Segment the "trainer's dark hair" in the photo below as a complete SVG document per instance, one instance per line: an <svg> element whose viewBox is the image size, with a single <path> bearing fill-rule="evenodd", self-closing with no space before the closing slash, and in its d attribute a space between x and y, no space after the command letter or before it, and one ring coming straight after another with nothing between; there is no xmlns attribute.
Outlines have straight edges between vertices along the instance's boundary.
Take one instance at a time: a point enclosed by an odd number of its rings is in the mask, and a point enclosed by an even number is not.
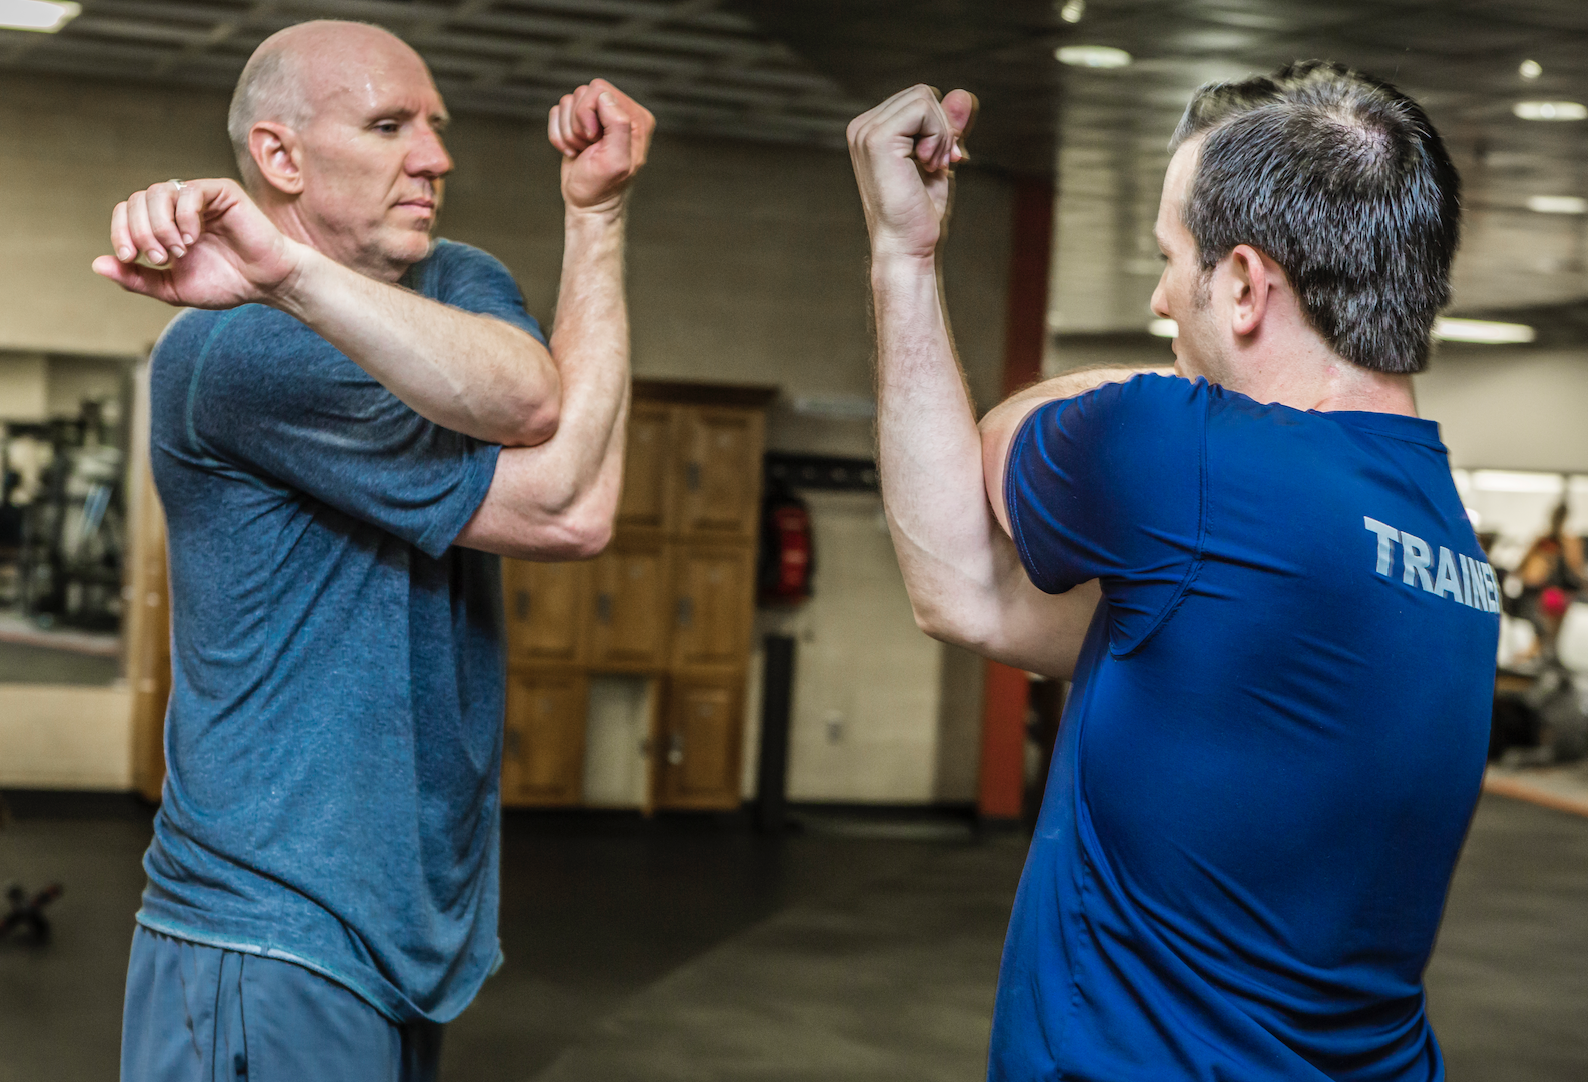
<svg viewBox="0 0 1588 1082"><path fill-rule="evenodd" d="M1206 273L1239 244L1250 244L1280 264L1297 292L1307 319L1341 357L1367 369L1395 373L1419 372L1427 366L1431 330L1436 314L1449 301L1449 270L1459 239L1460 179L1442 141L1421 107L1394 86L1332 63L1305 60L1265 76L1205 86L1194 95L1171 142L1172 151L1192 137L1206 134L1183 213Z"/></svg>

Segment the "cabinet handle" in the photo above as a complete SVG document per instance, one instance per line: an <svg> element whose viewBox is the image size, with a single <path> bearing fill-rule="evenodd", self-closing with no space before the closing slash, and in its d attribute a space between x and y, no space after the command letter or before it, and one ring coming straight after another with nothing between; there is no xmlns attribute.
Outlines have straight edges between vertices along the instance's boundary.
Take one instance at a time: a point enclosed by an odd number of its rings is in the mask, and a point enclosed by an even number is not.
<svg viewBox="0 0 1588 1082"><path fill-rule="evenodd" d="M678 599L676 619L679 627L688 628L692 626L694 611L694 603L692 598L686 596Z"/></svg>
<svg viewBox="0 0 1588 1082"><path fill-rule="evenodd" d="M597 620L603 624L611 624L613 614L613 596L608 593L597 594L596 602Z"/></svg>
<svg viewBox="0 0 1588 1082"><path fill-rule="evenodd" d="M669 737L666 759L667 763L672 766L680 765L684 760L684 742L682 736L677 733L672 733Z"/></svg>
<svg viewBox="0 0 1588 1082"><path fill-rule="evenodd" d="M517 590L515 598L515 612L517 621L526 621L530 618L531 606L530 592L526 590Z"/></svg>
<svg viewBox="0 0 1588 1082"><path fill-rule="evenodd" d="M691 462L686 465L686 487L692 492L699 491L702 481L702 470L699 463Z"/></svg>
<svg viewBox="0 0 1588 1082"><path fill-rule="evenodd" d="M521 740L519 731L515 729L508 729L505 734L504 743L504 757L511 759L517 759L521 752Z"/></svg>

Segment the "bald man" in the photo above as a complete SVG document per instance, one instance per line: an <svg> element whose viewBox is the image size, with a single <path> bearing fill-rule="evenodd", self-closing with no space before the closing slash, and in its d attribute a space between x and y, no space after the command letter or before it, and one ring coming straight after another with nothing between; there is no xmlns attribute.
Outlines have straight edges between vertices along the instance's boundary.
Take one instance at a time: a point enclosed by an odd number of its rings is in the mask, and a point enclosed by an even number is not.
<svg viewBox="0 0 1588 1082"><path fill-rule="evenodd" d="M548 344L504 266L476 248L431 238L451 163L441 139L448 115L424 61L391 33L358 23L307 22L261 44L238 82L228 125L246 187L224 178L159 183L114 208L109 255L93 268L125 289L186 308L159 340L151 365L153 471L169 522L173 620L173 686L166 728L168 775L145 866L148 876L130 961L123 1032L122 1079L387 1080L435 1077L442 1025L462 1011L500 961L497 931L500 767L504 684L498 555L545 560L591 557L606 545L619 494L628 382L628 335L622 277L625 189L644 161L654 123L649 113L603 80L578 88L550 111L549 139L562 155L565 249L555 330Z"/></svg>

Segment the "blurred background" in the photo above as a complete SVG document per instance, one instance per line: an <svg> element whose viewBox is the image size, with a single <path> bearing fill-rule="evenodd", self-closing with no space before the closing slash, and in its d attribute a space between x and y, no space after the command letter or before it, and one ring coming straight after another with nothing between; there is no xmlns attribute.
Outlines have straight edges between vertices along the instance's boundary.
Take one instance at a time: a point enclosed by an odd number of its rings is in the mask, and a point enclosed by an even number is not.
<svg viewBox="0 0 1588 1082"><path fill-rule="evenodd" d="M0 1078L105 1079L115 1070L124 966L162 767L159 732L169 674L163 528L147 473L146 354L172 313L93 277L114 202L162 178L234 175L224 121L231 85L256 43L289 23L326 16L382 23L424 54L455 117L442 235L488 249L512 269L534 314L551 319L562 241L556 155L544 141L544 112L564 91L599 74L653 109L660 133L630 213L629 282L637 389L624 508L613 550L590 564L506 567L511 667L504 776L503 970L448 1035L447 1077L490 1079L981 1078L999 951L1065 690L936 643L915 629L876 493L864 224L842 140L847 120L909 83L973 89L983 107L958 184L944 277L960 353L980 408L1038 376L1093 363L1169 364L1171 334L1147 309L1160 266L1151 232L1173 127L1194 88L1308 57L1330 58L1397 82L1425 104L1466 180L1465 235L1433 368L1416 381L1421 412L1440 423L1463 498L1507 592L1489 776L1429 977L1431 1011L1456 1082L1588 1078L1588 606L1580 601L1588 498L1588 8L1578 0L1015 0L996 3L859 0L0 0L0 110L0 594L0 885L9 888L0 938Z"/></svg>

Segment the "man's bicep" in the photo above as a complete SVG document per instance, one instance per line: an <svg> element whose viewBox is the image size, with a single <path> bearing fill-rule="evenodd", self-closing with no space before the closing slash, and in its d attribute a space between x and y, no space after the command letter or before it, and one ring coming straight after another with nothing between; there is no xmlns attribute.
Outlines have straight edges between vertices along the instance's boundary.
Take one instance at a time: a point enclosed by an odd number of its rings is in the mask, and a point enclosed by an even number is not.
<svg viewBox="0 0 1588 1082"><path fill-rule="evenodd" d="M986 494L996 520L1006 535L1013 536L1007 495L1006 476L1011 449L1020 431L1034 412L1051 400L1031 400L1027 408L1014 410L1002 409L990 413L981 425L982 459Z"/></svg>

